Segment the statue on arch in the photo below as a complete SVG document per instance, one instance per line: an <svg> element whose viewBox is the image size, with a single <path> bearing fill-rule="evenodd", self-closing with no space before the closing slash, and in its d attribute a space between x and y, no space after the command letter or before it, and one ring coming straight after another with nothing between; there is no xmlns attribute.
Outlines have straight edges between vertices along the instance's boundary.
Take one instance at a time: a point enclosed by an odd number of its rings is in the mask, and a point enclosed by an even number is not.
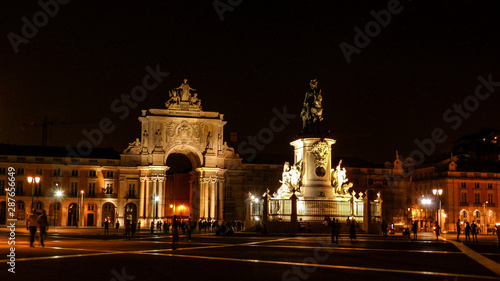
<svg viewBox="0 0 500 281"><path fill-rule="evenodd" d="M315 133L319 133L319 122L323 120L323 116L322 115L323 111L322 104L322 97L321 90L317 90L318 80L314 79L310 81L310 90L305 94L305 98L303 104L303 108L300 114L303 122L303 128L302 133L305 134Z"/></svg>
<svg viewBox="0 0 500 281"><path fill-rule="evenodd" d="M190 101L191 97L190 91L196 91L196 89L191 88L188 83L187 84L188 79L184 79L184 82L177 88L174 90L179 90L180 92L180 97L181 101Z"/></svg>

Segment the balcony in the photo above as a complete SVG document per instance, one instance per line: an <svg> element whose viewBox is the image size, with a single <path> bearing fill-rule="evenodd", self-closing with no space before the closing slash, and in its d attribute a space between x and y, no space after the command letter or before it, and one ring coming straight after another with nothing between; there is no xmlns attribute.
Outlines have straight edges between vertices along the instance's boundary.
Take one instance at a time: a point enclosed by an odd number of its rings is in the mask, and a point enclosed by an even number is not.
<svg viewBox="0 0 500 281"><path fill-rule="evenodd" d="M495 207L495 203L488 203L487 202L486 207Z"/></svg>
<svg viewBox="0 0 500 281"><path fill-rule="evenodd" d="M473 205L477 207L481 207L482 205L482 203L475 202Z"/></svg>
<svg viewBox="0 0 500 281"><path fill-rule="evenodd" d="M460 206L469 206L469 203L467 202L460 202Z"/></svg>

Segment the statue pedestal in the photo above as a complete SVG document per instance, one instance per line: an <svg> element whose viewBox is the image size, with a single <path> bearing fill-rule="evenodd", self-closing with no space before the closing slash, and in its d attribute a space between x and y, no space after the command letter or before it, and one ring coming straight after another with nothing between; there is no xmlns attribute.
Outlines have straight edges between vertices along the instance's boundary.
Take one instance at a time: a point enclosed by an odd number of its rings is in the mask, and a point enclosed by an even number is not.
<svg viewBox="0 0 500 281"><path fill-rule="evenodd" d="M334 194L332 184L331 168L332 150L331 146L336 142L334 139L324 138L309 137L296 140L290 143L295 149L294 151L295 155L294 159L296 164L301 162L302 168L302 178L299 198L304 199L334 199Z"/></svg>

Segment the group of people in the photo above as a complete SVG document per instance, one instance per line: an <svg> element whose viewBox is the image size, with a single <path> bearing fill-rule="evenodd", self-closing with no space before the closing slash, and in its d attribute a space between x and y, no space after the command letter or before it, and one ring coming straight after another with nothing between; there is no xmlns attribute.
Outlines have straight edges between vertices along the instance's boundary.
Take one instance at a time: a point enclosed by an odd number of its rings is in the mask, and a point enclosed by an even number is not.
<svg viewBox="0 0 500 281"><path fill-rule="evenodd" d="M479 230L479 229L477 225L474 220L470 225L469 222L465 222L464 232L465 236L465 241L470 243L471 239L470 235L472 234L472 242L478 242L477 237ZM462 228L462 224L458 218L456 225L457 235L457 241L460 242L460 236Z"/></svg>
<svg viewBox="0 0 500 281"><path fill-rule="evenodd" d="M33 209L31 213L28 217L27 220L27 228L30 232L30 247L34 247L34 243L37 231L39 228L40 238L40 243L42 247L44 247L44 243L46 236L47 238L47 233L49 225L47 217L46 212L47 211L43 210L41 215L37 215Z"/></svg>
<svg viewBox="0 0 500 281"><path fill-rule="evenodd" d="M336 218L330 219L329 217L325 217L324 222L324 224L331 228L331 243L339 243L339 238L342 226L342 223L338 220L340 219L334 219ZM355 219L352 219L352 220L348 218L345 223L345 225L349 227L349 237L352 243L353 242L357 242L357 238L356 233L357 223Z"/></svg>

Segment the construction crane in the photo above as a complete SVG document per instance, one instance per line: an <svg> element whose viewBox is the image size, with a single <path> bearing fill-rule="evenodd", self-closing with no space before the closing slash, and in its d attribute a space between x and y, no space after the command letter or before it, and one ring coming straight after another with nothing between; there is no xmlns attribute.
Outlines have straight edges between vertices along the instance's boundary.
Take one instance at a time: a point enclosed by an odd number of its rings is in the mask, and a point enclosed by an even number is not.
<svg viewBox="0 0 500 281"><path fill-rule="evenodd" d="M27 123L22 124L20 128L23 132L24 131L30 128L37 127L42 127L42 146L47 146L50 126L54 126L71 125L79 124L94 123L98 123L99 121L100 120L70 121L48 121L47 115L45 115L45 116L42 123L33 122Z"/></svg>

